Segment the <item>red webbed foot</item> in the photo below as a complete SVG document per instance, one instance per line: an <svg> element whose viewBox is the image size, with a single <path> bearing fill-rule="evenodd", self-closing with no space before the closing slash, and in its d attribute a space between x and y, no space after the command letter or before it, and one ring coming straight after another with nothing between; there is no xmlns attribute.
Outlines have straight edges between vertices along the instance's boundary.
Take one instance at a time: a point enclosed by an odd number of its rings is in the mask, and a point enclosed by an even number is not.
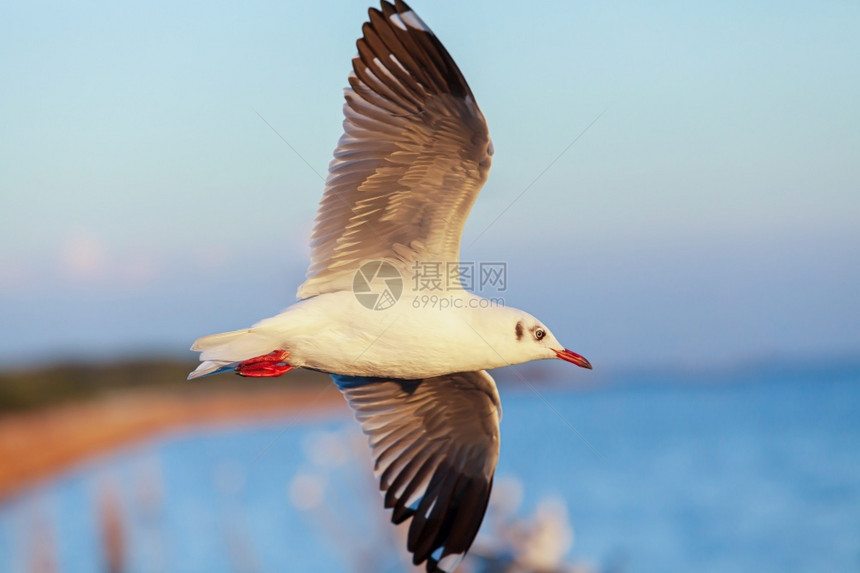
<svg viewBox="0 0 860 573"><path fill-rule="evenodd" d="M282 350L275 350L268 354L249 359L242 362L237 365L235 372L240 375L246 377L276 377L284 374L293 368L286 361L290 353Z"/></svg>

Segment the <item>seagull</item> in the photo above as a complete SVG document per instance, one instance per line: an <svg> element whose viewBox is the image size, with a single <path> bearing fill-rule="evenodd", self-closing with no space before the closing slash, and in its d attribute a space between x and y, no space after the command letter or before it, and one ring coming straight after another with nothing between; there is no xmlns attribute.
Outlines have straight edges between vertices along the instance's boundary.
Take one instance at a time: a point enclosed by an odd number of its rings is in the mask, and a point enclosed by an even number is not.
<svg viewBox="0 0 860 573"><path fill-rule="evenodd" d="M370 8L345 91L343 133L335 150L311 238L310 265L305 282L298 289L297 302L279 314L241 330L204 336L192 345L202 362L188 379L231 371L246 377L278 377L297 367L330 373L368 437L384 501L396 525L408 521L407 547L416 566L426 562L426 571L454 572L476 537L488 503L499 453L501 407L497 387L486 370L535 360L560 359L590 369L587 359L561 345L544 323L525 312L470 293L459 276L447 281L440 292L437 281L415 280L417 270L432 264L445 269L460 262L459 246L465 220L490 171L493 146L484 117L461 71L435 34L405 2L382 0L380 9Z"/></svg>

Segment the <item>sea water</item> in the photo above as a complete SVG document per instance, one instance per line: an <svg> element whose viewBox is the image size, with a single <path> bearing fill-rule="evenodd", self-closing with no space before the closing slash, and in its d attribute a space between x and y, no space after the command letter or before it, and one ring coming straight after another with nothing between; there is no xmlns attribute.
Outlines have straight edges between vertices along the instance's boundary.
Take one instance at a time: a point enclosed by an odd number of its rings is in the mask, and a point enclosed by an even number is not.
<svg viewBox="0 0 860 573"><path fill-rule="evenodd" d="M789 571L860 571L860 373L851 369L843 371L693 378L630 377L618 383L582 391L539 388L540 396L521 388L503 387L502 449L496 484L518 483L524 516L546 497L562 501L575 536L567 561L591 566L596 571L662 572ZM120 516L123 558L129 571L402 571L400 540L387 523L372 477L363 440L350 419L335 417L323 420L285 420L210 426L166 434L88 462L24 492L0 506L0 571L28 571L39 560L55 563L61 571L105 571L103 528L105 510Z"/></svg>

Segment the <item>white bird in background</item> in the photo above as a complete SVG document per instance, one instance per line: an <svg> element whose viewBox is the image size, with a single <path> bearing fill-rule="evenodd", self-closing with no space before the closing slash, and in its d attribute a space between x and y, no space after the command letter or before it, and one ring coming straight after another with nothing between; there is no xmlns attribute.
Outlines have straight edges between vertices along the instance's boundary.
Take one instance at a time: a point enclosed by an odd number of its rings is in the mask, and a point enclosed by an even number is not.
<svg viewBox="0 0 860 573"><path fill-rule="evenodd" d="M383 2L380 10L370 9L345 92L344 132L335 151L311 240L311 261L307 280L298 288L299 301L281 313L243 330L206 336L193 343L203 361L188 379L228 371L245 376L279 376L298 366L330 373L350 404L369 439L386 507L393 509L392 521L398 524L410 518L407 547L416 565L427 561L427 571L453 571L471 546L485 513L499 452L500 401L494 380L483 370L541 359L558 358L590 369L587 359L563 347L544 324L526 312L497 305L465 290L459 281L440 294L435 283L408 280L422 264L458 265L461 233L468 214L489 172L493 147L484 118L465 79L446 49L422 20L403 1Z"/></svg>

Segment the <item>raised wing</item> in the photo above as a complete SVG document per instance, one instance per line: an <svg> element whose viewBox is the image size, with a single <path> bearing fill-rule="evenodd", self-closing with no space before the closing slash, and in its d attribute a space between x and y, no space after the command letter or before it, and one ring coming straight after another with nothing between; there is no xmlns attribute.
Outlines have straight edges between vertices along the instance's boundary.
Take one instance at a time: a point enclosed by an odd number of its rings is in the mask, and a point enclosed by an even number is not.
<svg viewBox="0 0 860 573"><path fill-rule="evenodd" d="M462 227L490 169L492 148L485 120L460 70L436 36L404 2L397 0L394 5L383 0L381 10L371 9L361 36L345 96L343 134L335 151L311 240L311 261L306 282L298 290L299 299L350 288L355 271L364 261L385 259L407 270L414 261L457 262Z"/></svg>
<svg viewBox="0 0 860 573"><path fill-rule="evenodd" d="M416 566L426 561L426 571L453 572L471 546L485 514L499 453L499 425L501 407L494 380L484 371L451 374L422 380L374 379L332 375L347 399L369 440L386 508L393 509L392 523L399 524L410 518L407 545Z"/></svg>

